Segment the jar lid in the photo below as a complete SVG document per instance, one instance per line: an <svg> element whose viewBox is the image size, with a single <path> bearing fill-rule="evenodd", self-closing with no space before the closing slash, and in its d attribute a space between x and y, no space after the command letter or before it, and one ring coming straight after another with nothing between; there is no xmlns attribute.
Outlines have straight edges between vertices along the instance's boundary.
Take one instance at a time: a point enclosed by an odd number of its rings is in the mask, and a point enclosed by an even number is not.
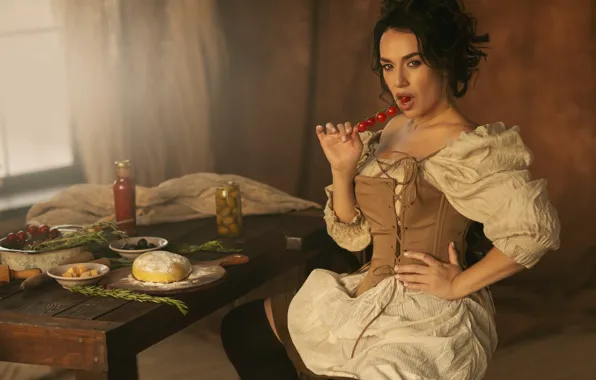
<svg viewBox="0 0 596 380"><path fill-rule="evenodd" d="M121 161L115 161L115 166L116 164L117 168L128 168L132 166L132 162L129 160L123 160Z"/></svg>
<svg viewBox="0 0 596 380"><path fill-rule="evenodd" d="M231 180L221 180L223 181L219 181L218 184L221 187L239 187L239 186L235 181Z"/></svg>

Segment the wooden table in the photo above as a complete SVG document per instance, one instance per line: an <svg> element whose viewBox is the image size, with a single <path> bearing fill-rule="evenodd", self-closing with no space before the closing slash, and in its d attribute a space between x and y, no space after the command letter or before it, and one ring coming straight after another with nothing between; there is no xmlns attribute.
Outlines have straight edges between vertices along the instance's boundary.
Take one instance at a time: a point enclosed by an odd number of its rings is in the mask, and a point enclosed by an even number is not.
<svg viewBox="0 0 596 380"><path fill-rule="evenodd" d="M189 305L189 315L183 316L175 307L148 303L131 302L109 298L85 296L68 292L55 283L22 292L17 281L0 287L0 361L37 364L76 370L77 378L92 379L137 379L136 354L242 296L260 285L294 267L321 256L328 245L322 218L319 213L302 212L282 215L246 217L244 234L239 238L223 242L241 247L250 260L248 264L228 268L228 275L216 283L188 294L175 296ZM193 221L140 228L140 235L162 236L172 242L198 244L217 238L214 219L202 219ZM312 247L299 250L286 250L285 234L303 236L316 236L311 242ZM213 259L215 255L227 254L204 253L206 259Z"/></svg>

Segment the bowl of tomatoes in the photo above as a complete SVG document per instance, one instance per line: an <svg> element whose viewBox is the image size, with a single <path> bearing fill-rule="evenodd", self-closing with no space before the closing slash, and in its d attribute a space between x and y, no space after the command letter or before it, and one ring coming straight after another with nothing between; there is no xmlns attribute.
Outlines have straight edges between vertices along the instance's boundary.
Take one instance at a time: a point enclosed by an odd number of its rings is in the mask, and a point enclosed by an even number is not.
<svg viewBox="0 0 596 380"><path fill-rule="evenodd" d="M16 251L24 253L34 253L37 251L36 246L48 240L56 239L62 236L63 231L56 227L51 228L47 225L43 224L41 225L29 225L25 228L15 232L11 232L6 236L0 240L0 249L8 251Z"/></svg>
<svg viewBox="0 0 596 380"><path fill-rule="evenodd" d="M69 258L77 255L86 249L85 245L75 246L71 246L65 249L53 250L48 251L43 248L50 241L59 241L64 235L79 230L82 226L74 226L68 225L51 227L43 225L28 225L23 229L9 233L4 237L0 239L0 260L4 265L8 265L13 270L23 270L27 269L38 268L43 271L54 267Z"/></svg>

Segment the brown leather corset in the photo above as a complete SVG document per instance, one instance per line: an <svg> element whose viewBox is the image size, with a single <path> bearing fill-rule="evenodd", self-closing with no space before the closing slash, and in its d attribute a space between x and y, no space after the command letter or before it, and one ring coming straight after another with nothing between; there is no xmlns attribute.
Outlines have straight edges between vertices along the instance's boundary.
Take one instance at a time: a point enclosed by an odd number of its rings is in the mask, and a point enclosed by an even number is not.
<svg viewBox="0 0 596 380"><path fill-rule="evenodd" d="M422 161L408 155L397 152L402 156L388 164L376 159L385 177L357 176L355 180L355 191L357 203L370 225L373 244L373 253L371 261L360 270L368 270L367 274L356 290L356 297L375 286L384 279L394 274L393 268L397 264L408 264L413 263L426 265L420 261L403 256L403 251L414 251L427 253L444 262L448 262L448 244L453 241L459 253L466 252L466 234L471 221L459 213L450 205L445 196L422 177L420 165ZM402 181L390 177L388 172L399 165L404 165L404 177ZM460 253L460 263L465 267L465 255ZM400 211L396 212L396 201L401 204ZM396 194L397 185L403 185L400 191Z"/></svg>

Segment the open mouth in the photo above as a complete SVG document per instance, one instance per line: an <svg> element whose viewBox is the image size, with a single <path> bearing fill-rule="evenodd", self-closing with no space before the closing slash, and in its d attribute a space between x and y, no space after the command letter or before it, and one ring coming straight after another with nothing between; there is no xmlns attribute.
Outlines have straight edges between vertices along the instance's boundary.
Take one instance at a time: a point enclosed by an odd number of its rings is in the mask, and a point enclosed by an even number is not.
<svg viewBox="0 0 596 380"><path fill-rule="evenodd" d="M402 110L405 111L409 110L412 108L414 101L414 97L410 96L398 96L398 101L397 103Z"/></svg>

